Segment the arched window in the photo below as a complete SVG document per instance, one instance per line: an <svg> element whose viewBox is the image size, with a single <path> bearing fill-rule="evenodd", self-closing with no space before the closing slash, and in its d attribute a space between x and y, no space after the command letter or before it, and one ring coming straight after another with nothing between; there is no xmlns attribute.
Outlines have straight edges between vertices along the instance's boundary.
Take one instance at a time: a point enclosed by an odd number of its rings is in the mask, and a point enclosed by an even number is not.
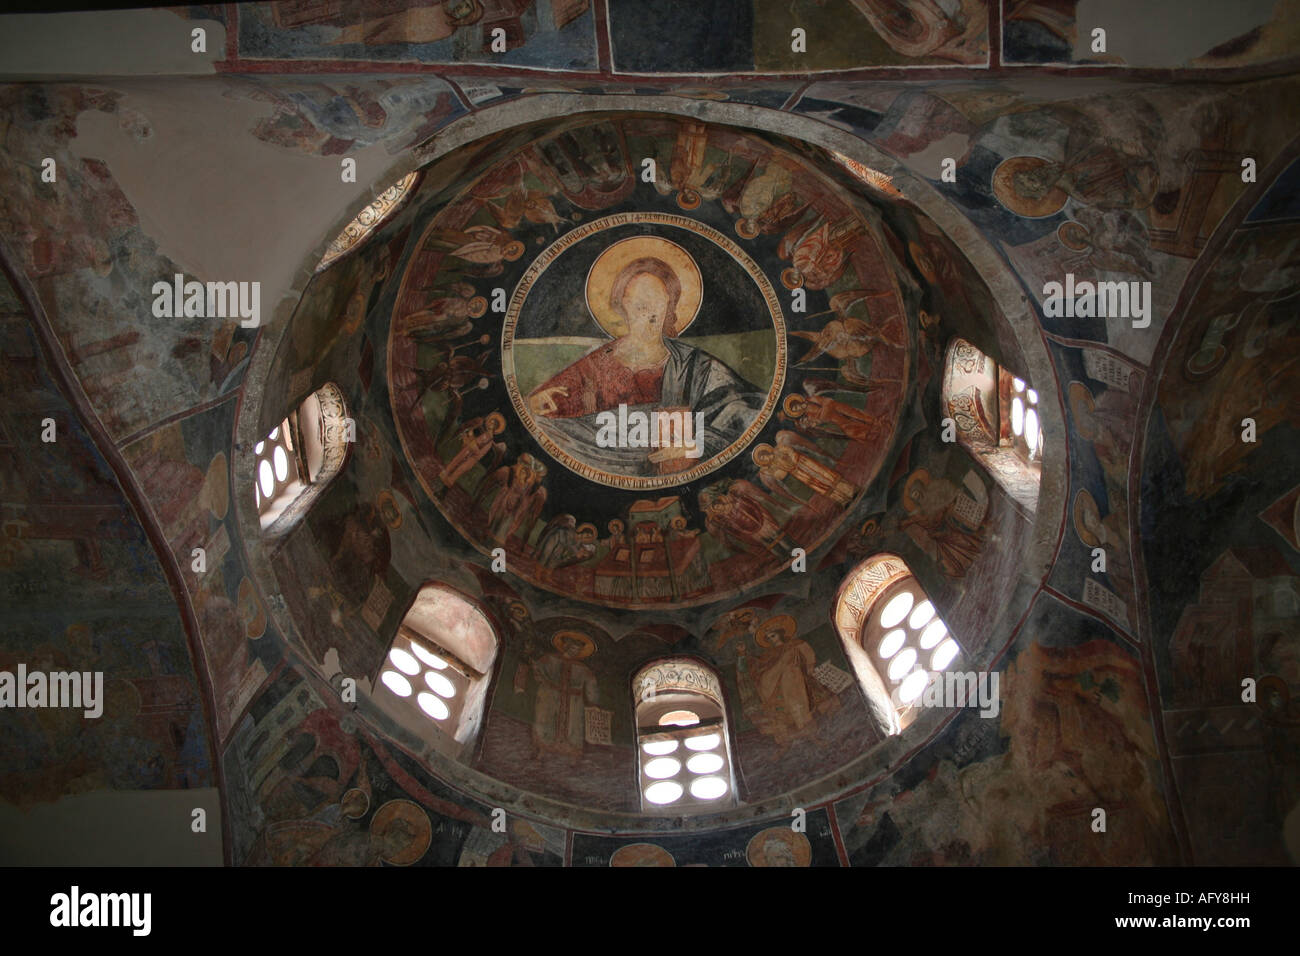
<svg viewBox="0 0 1300 956"><path fill-rule="evenodd" d="M355 426L348 416L342 393L336 385L328 383L310 396L255 447L255 495L261 526L269 534L279 534L288 529L307 509L328 483L342 468L350 441L354 440Z"/></svg>
<svg viewBox="0 0 1300 956"><path fill-rule="evenodd" d="M498 647L495 630L480 609L454 590L438 584L426 584L420 591L399 625L387 657L381 666L374 694L383 707L407 725L425 730L434 729L462 745L473 738L480 726L490 678Z"/></svg>
<svg viewBox="0 0 1300 956"><path fill-rule="evenodd" d="M1035 511L1044 445L1037 393L1025 379L998 365L993 359L963 339L955 338L948 348L942 393L943 417L950 418L955 426L957 441L981 461L1008 493L1031 511Z"/></svg>
<svg viewBox="0 0 1300 956"><path fill-rule="evenodd" d="M420 175L419 171L414 171L386 189L360 212L329 245L322 259L315 269L316 273L322 272L339 259L356 248L386 220L396 212L415 191L414 187Z"/></svg>
<svg viewBox="0 0 1300 956"><path fill-rule="evenodd" d="M834 620L849 660L876 716L893 733L902 732L915 718L923 704L923 694L930 682L963 658L962 648L943 622L921 586L902 559L894 555L884 554L872 557L855 569L845 581L836 600Z"/></svg>
<svg viewBox="0 0 1300 956"><path fill-rule="evenodd" d="M639 765L639 786L643 811L702 811L734 806L736 801L726 717L720 684L715 673L697 662L683 659L659 660L641 669L633 679Z"/></svg>
<svg viewBox="0 0 1300 956"><path fill-rule="evenodd" d="M1004 403L1004 421L1009 425L1011 434L1005 437L1019 456L1028 462L1041 462L1043 439L1038 410L1038 393L1023 380L1000 369L999 395Z"/></svg>

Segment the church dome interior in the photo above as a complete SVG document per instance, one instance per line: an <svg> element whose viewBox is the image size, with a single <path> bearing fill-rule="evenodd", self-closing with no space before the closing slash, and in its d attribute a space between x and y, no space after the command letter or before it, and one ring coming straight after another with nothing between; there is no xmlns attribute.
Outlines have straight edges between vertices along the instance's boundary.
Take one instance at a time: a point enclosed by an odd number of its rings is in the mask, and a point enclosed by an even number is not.
<svg viewBox="0 0 1300 956"><path fill-rule="evenodd" d="M674 4L667 22L624 0L464 0L406 5L279 2L0 17L0 287L4 520L0 566L11 628L0 644L0 862L396 866L1274 865L1300 862L1300 326L1300 166L1295 19L1286 1L1176 28L1159 44L1141 13L1107 22L1099 44L1083 4L884 2ZM103 824L93 850L60 836L72 818ZM210 823L191 841L161 832L198 807ZM88 54L61 42L93 31L130 38Z"/></svg>

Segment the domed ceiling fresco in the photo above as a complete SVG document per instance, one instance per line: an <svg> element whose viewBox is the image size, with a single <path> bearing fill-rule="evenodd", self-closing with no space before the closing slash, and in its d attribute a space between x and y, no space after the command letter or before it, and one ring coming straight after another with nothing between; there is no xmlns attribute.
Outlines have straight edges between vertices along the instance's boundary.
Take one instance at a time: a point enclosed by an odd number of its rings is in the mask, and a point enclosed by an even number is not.
<svg viewBox="0 0 1300 956"><path fill-rule="evenodd" d="M971 632L968 653L983 655L985 607L1014 608L1015 577L999 570L1028 548L1033 513L1007 499L989 476L922 427L943 379L945 337L957 333L1025 368L1018 338L979 271L887 174L827 147L686 116L596 112L524 125L451 152L423 168L413 196L356 253L331 265L308 286L268 371L260 429L324 381L341 383L358 429L352 464L270 556L287 615L325 679L372 674L416 588L432 582L453 588L485 610L502 642L497 682L472 751L416 735L407 746L482 794L508 782L561 819L637 814L635 725L628 685L639 668L670 653L703 662L721 674L744 799L753 805L818 781L873 752L888 736L888 722L855 691L831 615L840 586L862 558L898 545L937 594L972 574L980 587L952 589L946 620ZM560 667L582 706L559 723L546 698Z"/></svg>
<svg viewBox="0 0 1300 956"><path fill-rule="evenodd" d="M709 602L759 583L790 565L795 547L810 552L832 535L879 471L890 449L910 382L913 339L896 273L900 267L875 209L794 148L724 127L627 116L563 124L478 175L424 225L400 277L388 342L388 380L399 436L424 491L453 525L485 554L501 547L509 570L530 582L577 599L629 607L671 607ZM643 286L650 296L644 319L630 302Z"/></svg>
<svg viewBox="0 0 1300 956"><path fill-rule="evenodd" d="M10 610L0 674L22 666L104 672L103 717L23 709L0 755L0 862L84 862L71 837L93 822L105 862L405 865L1274 864L1300 860L1296 636L1300 602L1296 300L1300 179L1294 2L1243 4L1200 18L1151 0L1110 18L1106 53L1091 48L1098 5L737 0L673 4L674 17L632 0L473 0L404 5L292 1L121 11L120 43L67 43L61 14L0 22L0 340L0 463L5 491L0 577ZM862 673L868 601L907 574L955 649L957 672L1001 679L995 707L921 706L907 724ZM646 806L640 737L663 732L639 695L646 673L678 695L703 686L724 735L732 790L716 805ZM341 443L305 505L262 526L259 446L318 392ZM410 634L431 624L465 633L476 708L452 733L392 687L458 687ZM154 312L152 287L177 276L205 283L261 283L261 319ZM1068 281L1141 286L1149 322L1052 308L1047 288ZM1002 455L1031 420L1042 456ZM208 809L209 833L188 830L193 808Z"/></svg>

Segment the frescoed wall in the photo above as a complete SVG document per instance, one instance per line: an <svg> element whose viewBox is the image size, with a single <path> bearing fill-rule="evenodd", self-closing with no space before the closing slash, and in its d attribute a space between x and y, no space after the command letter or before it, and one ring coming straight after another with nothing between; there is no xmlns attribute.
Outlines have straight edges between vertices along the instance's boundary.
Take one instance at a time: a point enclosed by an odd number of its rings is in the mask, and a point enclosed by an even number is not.
<svg viewBox="0 0 1300 956"><path fill-rule="evenodd" d="M0 64L51 57L0 85L0 254L13 285L0 284L3 477L0 582L13 627L0 643L0 671L39 665L104 671L105 716L1 709L0 832L20 813L65 813L75 795L187 790L218 819L201 861L242 865L801 866L900 864L1270 864L1300 861L1296 727L1300 515L1296 474L1296 113L1293 2L1193 5L1203 16L1090 0L1020 4L854 0L640 4L615 0L443 0L423 4L265 3L115 12L141 28L91 71L68 68L38 17L0 33ZM831 615L842 582L876 553L900 555L961 647L961 665L1001 675L999 713L938 708L895 735L869 706ZM407 607L425 583L445 584L482 611L497 636L481 727L461 747L395 718L379 676ZM647 812L639 790L633 673L661 657L687 657L718 673L735 787L715 813ZM352 428L341 471L280 534L262 531L250 450L318 388L336 386ZM1024 467L943 436L953 343L960 339L1037 390L1046 434L1041 467ZM153 287L178 276L201 282L258 282L260 315L164 313ZM1047 305L1045 286L1072 281L1131 283L1146 315L1068 316ZM383 190L417 171L408 195L325 270L315 271L330 241ZM648 449L619 410L678 413ZM203 27L209 48L182 61L163 47ZM671 444L698 421L698 457ZM1006 434L993 400L980 426Z"/></svg>
<svg viewBox="0 0 1300 956"><path fill-rule="evenodd" d="M66 826L69 815L93 816L114 797L125 826L130 827L150 791L193 791L192 803L219 817L216 726L205 698L205 676L176 600L147 533L60 381L51 370L24 305L7 282L0 278L0 373L5 401L0 412L0 463L4 510L0 552L0 587L5 592L6 627L0 662L5 677L5 746L0 749L0 796L6 828L0 855L10 865L25 859L22 838L8 829L33 812ZM18 708L13 681L24 671L29 675L77 674L78 694L68 706L55 706L55 678L22 688L26 703ZM159 862L157 857L109 834L105 841L121 859ZM166 829L187 827L188 807L183 818L156 819L141 834L169 844ZM190 848L194 859L220 860L220 837ZM46 859L66 859L62 839L50 836ZM62 798L82 794L81 806L70 808Z"/></svg>
<svg viewBox="0 0 1300 956"><path fill-rule="evenodd" d="M1173 767L1197 858L1220 864L1295 859L1294 822L1297 818L1296 652L1300 642L1300 560L1296 531L1297 414L1300 410L1300 370L1294 362L1295 334L1297 209L1294 191L1284 191L1296 174L1294 162L1233 233L1227 235L1203 274L1189 306L1189 320L1170 341L1145 434L1140 511L1144 562L1150 591L1153 652ZM1165 554L1175 540L1183 542L1175 557ZM1257 685L1253 696L1242 684L1249 679Z"/></svg>
<svg viewBox="0 0 1300 956"><path fill-rule="evenodd" d="M313 282L273 363L271 409L288 406L325 380L342 382L359 431L349 466L271 558L309 659L332 681L353 675L371 692L393 627L421 583L440 580L479 601L499 628L503 653L482 734L468 761L474 770L588 808L627 814L638 810L628 674L657 655L686 652L716 664L729 695L739 794L753 802L777 795L794 776L828 774L878 741L835 632L821 611L854 565L876 546L901 546L958 628L970 623L972 653L985 642L975 621L1006 604L1016 580L1004 571L1015 547L979 558L989 535L1025 541L1031 523L980 466L926 433L902 447L891 437L937 426L945 315L966 334L1020 365L1020 347L975 272L936 226L869 188L870 171L807 149L782 149L723 127L636 117L563 124L556 133L498 140L478 148L480 175L458 198L428 171L415 197L361 249ZM590 439L598 413L675 406L669 387L711 416L726 408L736 424L707 417L699 460L655 462L653 449L603 449ZM647 259L661 263L676 300L657 342L671 365L682 354L682 379L620 372L622 347L638 344L627 317L609 304L622 271ZM791 567L797 547L817 570L739 600L740 589ZM640 181L638 155L655 159L664 180ZM574 651L558 636L576 631L587 643ZM896 511L882 529L872 516L887 505ZM372 347L388 328L387 356ZM727 454L737 435L748 454ZM500 547L507 575L492 572ZM380 519L384 495L396 511ZM653 626L638 608L657 608Z"/></svg>
<svg viewBox="0 0 1300 956"><path fill-rule="evenodd" d="M1107 627L1077 613L1049 596L1039 597L999 669L1004 707L997 720L982 719L977 711L965 710L928 749L926 757L885 782L834 805L852 865L1071 865L1104 866L1172 863L1176 858L1175 842L1144 688L1141 662L1134 649ZM1105 811L1105 832L1095 830L1096 809Z"/></svg>
<svg viewBox="0 0 1300 956"><path fill-rule="evenodd" d="M1267 64L1293 55L1296 38L1295 5L1287 0L1258 0L1228 7L1211 3L1177 3L1160 0L1135 7L1110 0L1036 0L1004 7L1003 61L1018 64L1061 64L1159 67L1223 68ZM1195 21L1194 29L1178 29L1189 20Z"/></svg>

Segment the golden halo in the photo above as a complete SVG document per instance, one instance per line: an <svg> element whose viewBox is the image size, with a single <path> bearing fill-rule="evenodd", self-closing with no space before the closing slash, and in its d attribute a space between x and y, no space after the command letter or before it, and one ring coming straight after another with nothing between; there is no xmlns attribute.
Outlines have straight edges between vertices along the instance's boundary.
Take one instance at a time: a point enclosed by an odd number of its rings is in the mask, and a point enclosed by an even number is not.
<svg viewBox="0 0 1300 956"><path fill-rule="evenodd" d="M201 499L213 516L219 520L224 520L228 509L229 495L227 472L227 459L224 453L219 452L211 459L201 491Z"/></svg>
<svg viewBox="0 0 1300 956"><path fill-rule="evenodd" d="M350 819L359 819L365 815L370 805L370 797L364 790L357 788L351 788L343 794L340 803L343 815Z"/></svg>
<svg viewBox="0 0 1300 956"><path fill-rule="evenodd" d="M402 525L403 517L401 512L391 491L385 490L378 495L376 501L376 508L380 516L390 530L397 530Z"/></svg>
<svg viewBox="0 0 1300 956"><path fill-rule="evenodd" d="M1067 391L1069 404L1076 428L1083 437L1090 441L1095 441L1099 433L1095 423L1091 421L1092 415L1095 411L1095 400L1090 390L1082 383L1076 381L1069 384Z"/></svg>
<svg viewBox="0 0 1300 956"><path fill-rule="evenodd" d="M765 851L768 844L772 842L784 843L790 851L795 867L807 867L811 865L812 850L811 845L806 835L792 831L789 827L773 827L756 833L746 845L746 859L752 867L768 867Z"/></svg>
<svg viewBox="0 0 1300 956"><path fill-rule="evenodd" d="M587 635L577 630L559 630L552 637L552 644L563 656L565 652L560 642L562 638L569 638L584 643L584 648L578 655L576 659L581 660L591 656L596 651L595 642Z"/></svg>
<svg viewBox="0 0 1300 956"><path fill-rule="evenodd" d="M1082 489L1076 493L1073 508L1073 520L1076 532L1081 540L1089 547L1098 547L1101 543L1097 536L1087 528L1086 515L1091 514L1096 524L1100 525L1101 518L1096 501L1087 489Z"/></svg>
<svg viewBox="0 0 1300 956"><path fill-rule="evenodd" d="M909 241L908 246L909 252L922 275L928 282L934 283L938 281L937 272L933 262L923 247L915 241Z"/></svg>
<svg viewBox="0 0 1300 956"><path fill-rule="evenodd" d="M796 393L791 393L786 396L783 402L783 409L788 416L792 418L799 418L803 416L807 410L808 402L807 398Z"/></svg>
<svg viewBox="0 0 1300 956"><path fill-rule="evenodd" d="M1089 232L1085 226L1073 220L1067 220L1058 227L1056 234L1058 240L1064 247L1073 251L1081 252L1091 247L1092 243Z"/></svg>
<svg viewBox="0 0 1300 956"><path fill-rule="evenodd" d="M1014 213L1025 218L1045 218L1056 214L1064 207L1069 198L1068 192L1058 186L1054 186L1041 197L1035 198L1023 195L1017 191L1015 177L1018 173L1031 171L1052 164L1049 160L1033 156L1015 156L1005 160L995 169L992 179L992 189L995 196L1002 205Z"/></svg>
<svg viewBox="0 0 1300 956"><path fill-rule="evenodd" d="M786 614L781 614L769 618L757 627L755 639L760 647L768 648L772 646L767 636L770 631L779 630L783 638L787 640L794 636L797 630L797 626L793 616Z"/></svg>
<svg viewBox="0 0 1300 956"><path fill-rule="evenodd" d="M702 280L699 268L689 253L676 243L656 236L635 236L613 243L597 257L588 274L585 288L587 305L593 317L603 330L617 339L627 333L626 320L610 305L610 295L614 283L625 266L634 260L645 257L659 258L674 270L681 285L681 293L674 321L674 336L679 335L696 319L702 299Z"/></svg>
<svg viewBox="0 0 1300 956"><path fill-rule="evenodd" d="M904 510L910 513L917 509L918 505L911 496L912 489L918 484L923 486L927 485L932 477L926 468L919 468L910 475L906 481L903 492L903 504Z"/></svg>
<svg viewBox="0 0 1300 956"><path fill-rule="evenodd" d="M267 626L267 614L256 594L254 587L251 581L246 576L241 579L237 595L238 609L241 620L245 625L245 636L252 640L257 640L265 634Z"/></svg>
<svg viewBox="0 0 1300 956"><path fill-rule="evenodd" d="M657 845L646 843L639 843L622 846L612 854L608 865L612 867L676 867L675 858L665 849Z"/></svg>
<svg viewBox="0 0 1300 956"><path fill-rule="evenodd" d="M389 800L376 811L369 828L369 834L372 847L380 843L390 830L397 830L397 836L404 839L404 843L394 848L384 847L380 858L393 865L407 866L412 865L422 857L430 845L432 836L432 826L427 814L418 804L406 799Z"/></svg>

